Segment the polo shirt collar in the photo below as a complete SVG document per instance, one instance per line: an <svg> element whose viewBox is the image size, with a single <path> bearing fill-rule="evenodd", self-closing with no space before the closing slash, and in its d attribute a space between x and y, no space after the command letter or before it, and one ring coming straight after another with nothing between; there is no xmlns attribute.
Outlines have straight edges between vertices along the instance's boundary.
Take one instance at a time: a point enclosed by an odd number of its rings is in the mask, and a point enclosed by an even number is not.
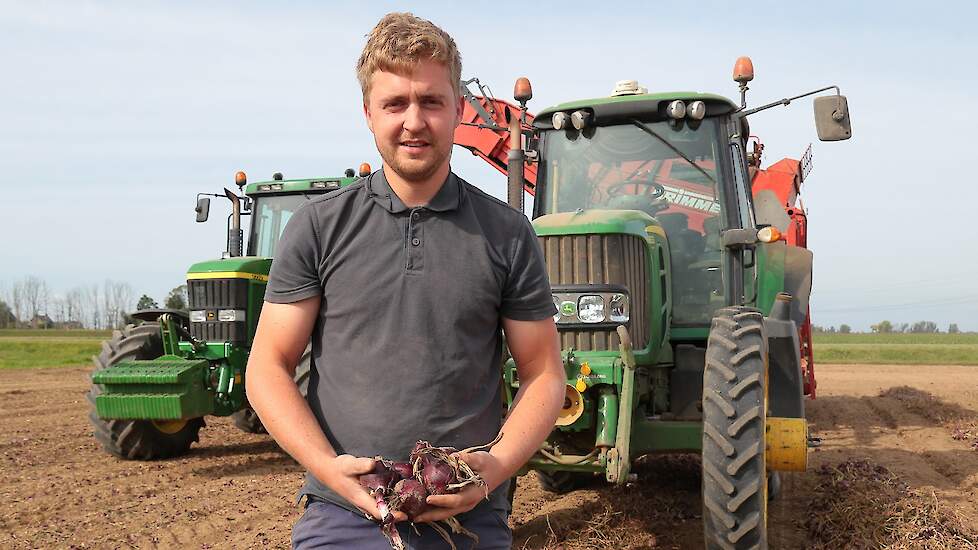
<svg viewBox="0 0 978 550"><path fill-rule="evenodd" d="M368 181L368 188L371 197L379 205L389 212L394 214L410 210L391 188L384 174L383 167L372 174ZM463 191L461 183L458 177L451 170L448 176L437 193L424 208L432 211L443 212L455 210L459 207Z"/></svg>

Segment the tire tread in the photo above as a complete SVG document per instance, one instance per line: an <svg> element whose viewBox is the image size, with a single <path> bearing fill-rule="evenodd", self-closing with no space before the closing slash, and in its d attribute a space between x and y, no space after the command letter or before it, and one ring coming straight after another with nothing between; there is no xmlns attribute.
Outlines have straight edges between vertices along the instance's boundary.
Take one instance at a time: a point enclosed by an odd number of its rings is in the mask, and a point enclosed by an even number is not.
<svg viewBox="0 0 978 550"><path fill-rule="evenodd" d="M767 547L766 510L766 472L764 450L766 345L761 312L748 307L727 307L718 310L711 326L705 362L703 396L703 501L704 533L707 548L736 550Z"/></svg>

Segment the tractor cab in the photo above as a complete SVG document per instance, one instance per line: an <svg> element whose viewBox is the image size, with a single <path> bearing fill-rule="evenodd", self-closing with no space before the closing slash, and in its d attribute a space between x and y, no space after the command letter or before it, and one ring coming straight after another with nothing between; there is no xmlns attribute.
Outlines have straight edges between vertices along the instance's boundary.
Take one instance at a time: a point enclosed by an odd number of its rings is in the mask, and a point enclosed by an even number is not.
<svg viewBox="0 0 978 550"><path fill-rule="evenodd" d="M540 131L540 158L534 216L599 210L612 217L611 211L635 210L648 216L646 232L664 234L671 278L672 324L683 326L708 325L715 311L726 303L720 241L721 228L753 226L744 198L750 194L744 175L746 168L738 137L731 141L729 114L737 107L720 96L685 92L660 94L626 93L631 87L619 85L617 96L556 106L537 116L534 124Z"/></svg>
<svg viewBox="0 0 978 550"><path fill-rule="evenodd" d="M206 222L209 215L210 197L226 198L231 201L232 212L228 220L228 247L224 257L230 257L246 255L252 257L273 258L279 240L290 218L302 205L316 197L349 185L370 173L370 164L362 163L358 172L348 168L342 177L324 178L284 179L281 173L276 172L270 181L248 183L244 172L238 172L234 180L243 196L239 196L226 188L224 194L199 193L197 200L197 222ZM248 243L245 253L241 226L241 216L251 216Z"/></svg>
<svg viewBox="0 0 978 550"><path fill-rule="evenodd" d="M341 178L299 179L288 180L275 179L271 181L248 184L244 191L251 201L250 208L251 220L247 250L247 256L274 257L278 242L291 216L307 202L323 194L346 186L356 181L352 170L348 170L346 175ZM369 164L364 171L369 175Z"/></svg>

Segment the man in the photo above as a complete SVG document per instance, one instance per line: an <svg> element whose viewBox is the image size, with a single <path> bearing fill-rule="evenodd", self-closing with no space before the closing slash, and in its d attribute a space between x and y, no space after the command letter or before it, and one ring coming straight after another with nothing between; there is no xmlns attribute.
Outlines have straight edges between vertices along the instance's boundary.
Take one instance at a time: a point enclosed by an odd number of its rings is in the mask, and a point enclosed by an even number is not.
<svg viewBox="0 0 978 550"><path fill-rule="evenodd" d="M486 500L484 488L472 486L454 495L429 496L430 510L415 519L421 524L455 516L480 538L479 549L510 548L506 495L508 481L549 434L563 399L564 375L552 316L555 312L539 245L525 216L453 175L449 166L454 130L461 121L460 59L452 37L431 23L408 14L387 14L372 31L357 66L365 116L383 160L383 168L349 187L314 200L296 212L284 232L274 262L248 368L247 389L250 402L275 440L308 470L300 496L307 496L307 509L292 531L295 548L389 549L377 525L363 516L380 517L374 502L358 484L357 476L372 469L374 456L405 460L416 439L459 449L486 443L502 432L503 438L490 450L461 456L484 478L492 495ZM502 428L500 384L501 328L517 365L521 388ZM313 366L307 399L302 398L291 376L311 334ZM420 536L400 522L400 533L410 548L447 548L432 529L420 524ZM462 549L472 544L461 536L456 541Z"/></svg>

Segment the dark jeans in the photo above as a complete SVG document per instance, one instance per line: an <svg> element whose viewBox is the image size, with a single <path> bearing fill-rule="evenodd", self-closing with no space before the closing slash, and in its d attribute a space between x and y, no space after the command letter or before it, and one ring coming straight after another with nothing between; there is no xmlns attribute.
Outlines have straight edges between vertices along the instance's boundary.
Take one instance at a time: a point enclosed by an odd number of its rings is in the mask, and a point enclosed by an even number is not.
<svg viewBox="0 0 978 550"><path fill-rule="evenodd" d="M316 549L390 550L391 546L380 530L378 524L366 519L362 514L352 512L329 502L318 500L309 500L304 514L295 524L292 531L292 547L299 550ZM512 535L507 523L507 515L504 511L493 509L486 501L472 510L456 517L464 527L479 536L479 544L464 535L451 535L458 550L510 550ZM429 525L417 524L420 537L407 522L398 523L398 529L407 550L448 550L450 546Z"/></svg>

